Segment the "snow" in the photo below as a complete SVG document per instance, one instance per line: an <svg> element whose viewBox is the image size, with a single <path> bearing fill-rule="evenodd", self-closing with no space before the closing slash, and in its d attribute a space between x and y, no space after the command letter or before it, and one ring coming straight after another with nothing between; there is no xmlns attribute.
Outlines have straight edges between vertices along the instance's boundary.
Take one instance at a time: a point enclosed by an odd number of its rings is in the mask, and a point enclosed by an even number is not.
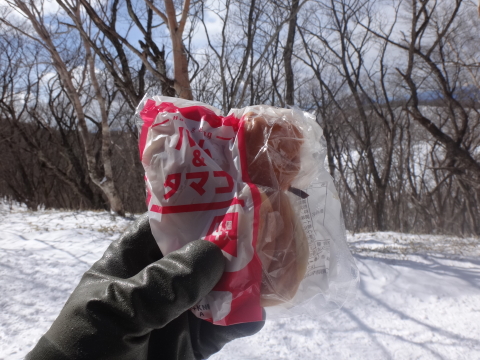
<svg viewBox="0 0 480 360"><path fill-rule="evenodd" d="M361 272L361 285L356 301L339 310L317 318L298 317L267 322L264 328L256 335L231 342L209 359L303 359L480 359L480 256L479 239L392 233L349 234L349 244ZM28 211L25 207L0 204L0 359L22 359L49 327L82 275L131 221L102 212Z"/></svg>

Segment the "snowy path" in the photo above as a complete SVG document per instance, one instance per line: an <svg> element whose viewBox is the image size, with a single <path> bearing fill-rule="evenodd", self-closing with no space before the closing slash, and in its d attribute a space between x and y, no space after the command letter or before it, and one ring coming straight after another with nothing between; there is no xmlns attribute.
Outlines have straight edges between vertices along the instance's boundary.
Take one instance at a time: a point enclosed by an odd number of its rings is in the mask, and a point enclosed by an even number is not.
<svg viewBox="0 0 480 360"><path fill-rule="evenodd" d="M217 355L211 359L395 359L480 359L480 296L479 283L480 277L479 262L462 262L443 264L441 260L434 260L423 263L412 260L382 260L356 256L362 276L362 285L356 304L318 320L296 318L267 323L262 332L250 339L240 340L223 348L229 356Z"/></svg>
<svg viewBox="0 0 480 360"><path fill-rule="evenodd" d="M418 236L389 233L350 235L349 240L362 275L361 286L356 303L318 319L294 318L267 322L263 330L254 336L232 342L211 359L217 360L258 359L443 359L480 359L480 252L477 239L455 239L438 236ZM21 359L48 328L83 273L101 255L108 245L129 224L128 220L111 218L107 213L44 211L33 213L18 207L11 209L0 203L0 359Z"/></svg>

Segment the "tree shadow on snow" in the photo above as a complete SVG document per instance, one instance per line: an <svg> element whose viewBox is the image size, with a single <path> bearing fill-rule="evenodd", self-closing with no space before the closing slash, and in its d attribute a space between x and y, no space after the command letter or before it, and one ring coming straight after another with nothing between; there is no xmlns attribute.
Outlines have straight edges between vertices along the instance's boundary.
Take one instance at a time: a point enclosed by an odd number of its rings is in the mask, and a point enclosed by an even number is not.
<svg viewBox="0 0 480 360"><path fill-rule="evenodd" d="M441 345L448 347L468 347L473 349L480 348L480 340L472 337L468 337L425 322L413 317L407 313L393 307L381 299L368 292L363 282L360 282L360 291L363 296L374 302L381 308L390 313L394 314L402 320L410 321L424 328L425 330L441 336L443 340L437 338L435 341L416 341L409 338L410 333L405 336L392 334L384 331L380 331L370 326L363 321L350 310L346 308L341 309L350 319L356 323L361 330L367 333L383 354L383 358L388 359L397 358L382 342L377 336L380 335L397 339L411 346L419 347L428 352L431 357L444 360L451 359L451 355L443 355L433 349ZM479 288L480 284L480 270L473 268L464 268L440 263L441 257L429 256L420 256L429 263L420 263L412 260L386 259L356 254L355 256L356 260L363 263L364 267L368 272L367 276L376 279L375 273L372 270L363 260L373 260L397 267L405 267L422 271L430 272L438 275L459 278L466 282L475 288ZM396 278L401 277L401 272L397 271ZM471 261L473 265L477 261Z"/></svg>

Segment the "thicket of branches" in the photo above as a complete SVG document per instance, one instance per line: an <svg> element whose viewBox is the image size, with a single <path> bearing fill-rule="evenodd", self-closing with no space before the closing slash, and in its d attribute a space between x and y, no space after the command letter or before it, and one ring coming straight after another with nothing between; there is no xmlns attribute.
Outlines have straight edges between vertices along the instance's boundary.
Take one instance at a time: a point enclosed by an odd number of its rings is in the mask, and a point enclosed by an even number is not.
<svg viewBox="0 0 480 360"><path fill-rule="evenodd" d="M147 92L198 100L216 106L224 111L253 104L292 105L314 113L323 129L328 151L326 164L336 182L342 202L347 226L350 230L391 230L409 232L480 234L480 62L480 23L474 2L469 0L216 0L209 1L141 0L72 0L40 1L6 0L0 18L0 197L26 203L30 208L109 209L121 215L145 210L143 171L138 159L135 107Z"/></svg>

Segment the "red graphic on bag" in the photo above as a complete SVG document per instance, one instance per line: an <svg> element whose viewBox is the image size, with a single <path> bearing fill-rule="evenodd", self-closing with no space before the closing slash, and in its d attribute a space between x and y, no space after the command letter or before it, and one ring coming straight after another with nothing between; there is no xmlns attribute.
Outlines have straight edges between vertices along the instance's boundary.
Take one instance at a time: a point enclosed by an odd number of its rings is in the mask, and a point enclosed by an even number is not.
<svg viewBox="0 0 480 360"><path fill-rule="evenodd" d="M219 325L227 325L261 320L260 291L262 276L261 263L255 251L257 237L260 196L255 185L247 183L248 175L245 168L244 141L236 142L243 128L239 125L240 120L233 116L221 117L205 106L192 106L180 107L168 102L156 103L149 98L140 113L143 123L140 135L139 148L146 175L149 214L152 231L163 254L176 250L194 239L203 239L217 244L227 257L226 271L211 293L192 309L196 316ZM244 226L239 234L239 222Z"/></svg>
<svg viewBox="0 0 480 360"><path fill-rule="evenodd" d="M209 229L208 234L204 239L214 243L218 246L224 251L230 254L235 257L237 257L237 239L238 217L238 213L228 213L223 216L216 216L213 221Z"/></svg>

